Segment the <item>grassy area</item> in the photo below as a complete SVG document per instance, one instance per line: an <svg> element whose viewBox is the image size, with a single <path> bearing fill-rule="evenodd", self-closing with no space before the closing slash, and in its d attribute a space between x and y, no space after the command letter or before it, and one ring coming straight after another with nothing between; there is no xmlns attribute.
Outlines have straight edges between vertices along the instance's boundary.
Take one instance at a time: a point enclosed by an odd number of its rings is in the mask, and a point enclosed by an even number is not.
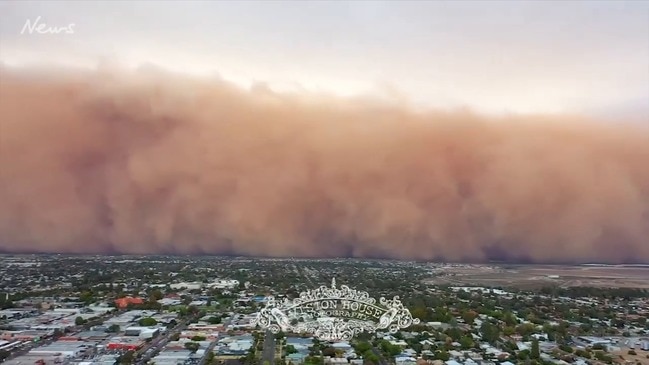
<svg viewBox="0 0 649 365"><path fill-rule="evenodd" d="M631 361L634 363L649 364L649 358L646 357L649 356L649 351L645 351L636 349L635 351L636 355L629 355L627 350L622 351L618 351L611 353L613 359L621 358L627 361Z"/></svg>

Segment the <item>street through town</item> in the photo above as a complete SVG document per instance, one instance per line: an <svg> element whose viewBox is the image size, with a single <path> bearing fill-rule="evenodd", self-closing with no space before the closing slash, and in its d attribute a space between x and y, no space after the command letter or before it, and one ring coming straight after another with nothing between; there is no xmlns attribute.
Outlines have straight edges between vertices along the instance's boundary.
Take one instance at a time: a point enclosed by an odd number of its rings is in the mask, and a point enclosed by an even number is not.
<svg viewBox="0 0 649 365"><path fill-rule="evenodd" d="M276 343L274 334L270 331L266 331L266 334L264 340L264 345L262 355L262 365L274 365L275 353L275 345ZM268 363L265 362L268 361Z"/></svg>
<svg viewBox="0 0 649 365"><path fill-rule="evenodd" d="M138 365L143 365L149 362L170 340L174 335L180 333L187 328L189 322L188 318L178 323L174 328L169 330L163 335L155 338L148 344L141 349L138 353L143 354L140 359L135 363Z"/></svg>

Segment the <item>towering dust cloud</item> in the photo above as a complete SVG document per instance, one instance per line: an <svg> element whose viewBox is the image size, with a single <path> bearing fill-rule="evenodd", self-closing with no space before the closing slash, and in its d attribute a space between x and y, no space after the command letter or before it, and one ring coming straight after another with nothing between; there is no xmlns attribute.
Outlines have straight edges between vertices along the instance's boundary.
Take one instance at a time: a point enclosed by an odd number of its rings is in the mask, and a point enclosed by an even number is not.
<svg viewBox="0 0 649 365"><path fill-rule="evenodd" d="M14 252L194 253L326 257L343 256L484 261L490 259L523 260L537 262L649 262L649 131L643 126L591 122L578 117L544 116L489 118L466 112L417 112L365 100L345 100L309 95L277 95L261 87L246 92L221 81L194 80L150 70L65 73L60 70L29 72L3 69L0 77L0 250Z"/></svg>

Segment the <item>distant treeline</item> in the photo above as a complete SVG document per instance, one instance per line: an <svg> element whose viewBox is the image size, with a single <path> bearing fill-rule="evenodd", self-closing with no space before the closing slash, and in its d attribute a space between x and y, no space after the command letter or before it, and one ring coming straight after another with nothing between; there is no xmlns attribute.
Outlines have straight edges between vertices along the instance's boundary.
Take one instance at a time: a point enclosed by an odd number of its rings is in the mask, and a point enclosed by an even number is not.
<svg viewBox="0 0 649 365"><path fill-rule="evenodd" d="M630 299L645 298L649 297L649 290L645 289L631 288L609 288L587 287L570 287L566 288L558 287L545 287L540 290L541 294L556 296L562 296L574 298L581 297L596 297L614 299Z"/></svg>

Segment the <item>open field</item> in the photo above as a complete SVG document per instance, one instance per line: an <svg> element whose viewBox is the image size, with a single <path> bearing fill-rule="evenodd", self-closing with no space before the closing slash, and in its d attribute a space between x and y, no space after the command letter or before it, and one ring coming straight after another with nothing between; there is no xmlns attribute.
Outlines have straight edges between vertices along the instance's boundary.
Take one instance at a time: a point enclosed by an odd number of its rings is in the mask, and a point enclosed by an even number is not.
<svg viewBox="0 0 649 365"><path fill-rule="evenodd" d="M625 361L629 364L638 364L636 363L645 364L649 364L649 359L647 356L649 355L649 351L635 350L636 355L628 355L628 349L625 348L623 351L617 351L612 353L614 360L619 359ZM620 362L623 363L625 362Z"/></svg>
<svg viewBox="0 0 649 365"><path fill-rule="evenodd" d="M453 266L436 269L433 272L434 277L426 281L429 283L438 285L515 287L528 288L546 286L573 287L583 286L594 287L645 288L649 289L649 266L602 266L586 265L582 266L548 265L467 265L465 266Z"/></svg>

